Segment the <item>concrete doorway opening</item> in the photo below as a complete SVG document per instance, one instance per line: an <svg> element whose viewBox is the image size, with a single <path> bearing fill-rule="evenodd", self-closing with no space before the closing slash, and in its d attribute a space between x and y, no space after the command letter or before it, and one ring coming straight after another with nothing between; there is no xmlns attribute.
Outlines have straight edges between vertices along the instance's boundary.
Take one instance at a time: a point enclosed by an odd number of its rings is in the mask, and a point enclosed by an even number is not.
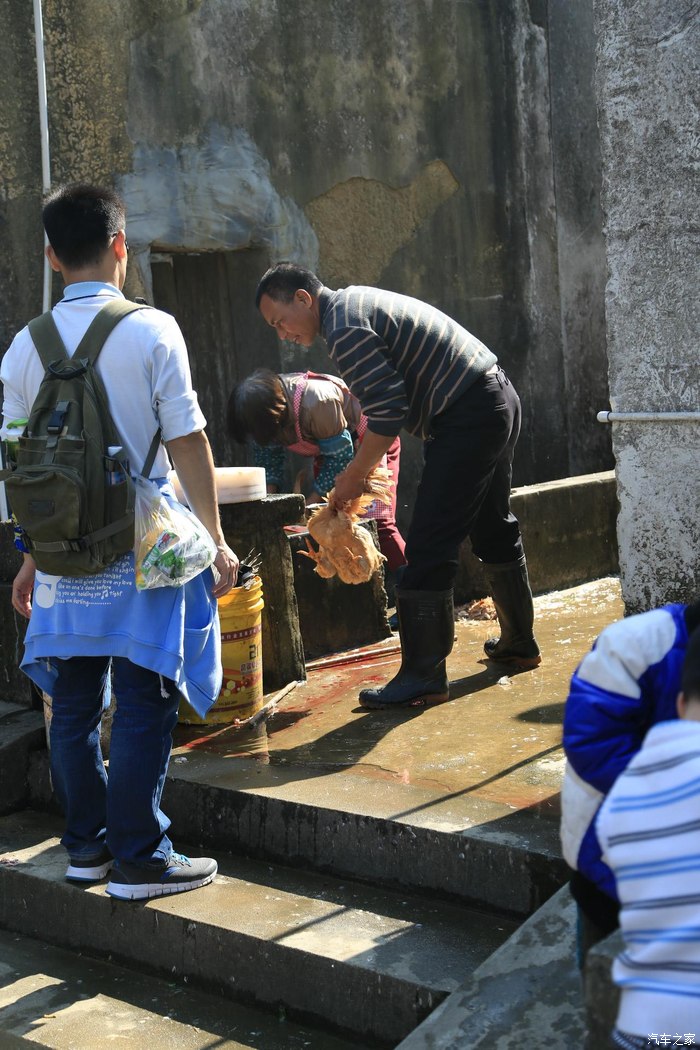
<svg viewBox="0 0 700 1050"><path fill-rule="evenodd" d="M151 256L154 305L174 315L182 330L188 347L193 383L208 422L207 431L217 466L242 466L248 463L246 450L231 441L226 432L226 405L234 382L261 366L280 371L280 356L277 337L262 321L255 307L254 297L258 281L270 262L266 250L252 248L227 252L154 252Z"/></svg>

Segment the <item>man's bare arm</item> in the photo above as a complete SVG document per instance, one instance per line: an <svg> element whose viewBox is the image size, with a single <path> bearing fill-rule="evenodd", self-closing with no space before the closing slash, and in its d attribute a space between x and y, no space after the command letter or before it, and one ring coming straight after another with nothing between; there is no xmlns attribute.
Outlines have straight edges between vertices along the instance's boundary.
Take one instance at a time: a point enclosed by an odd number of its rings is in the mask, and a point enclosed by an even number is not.
<svg viewBox="0 0 700 1050"><path fill-rule="evenodd" d="M335 482L333 503L337 509L341 509L346 502L362 494L366 477L371 471L382 459L395 440L395 436L387 436L376 434L367 429L356 455L343 472L336 477Z"/></svg>

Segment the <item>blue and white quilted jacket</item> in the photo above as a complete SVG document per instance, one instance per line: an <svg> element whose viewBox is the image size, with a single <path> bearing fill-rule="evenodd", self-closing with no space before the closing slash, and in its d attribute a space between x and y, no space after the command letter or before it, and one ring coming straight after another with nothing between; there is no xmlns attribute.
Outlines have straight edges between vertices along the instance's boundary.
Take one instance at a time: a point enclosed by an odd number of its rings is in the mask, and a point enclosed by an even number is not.
<svg viewBox="0 0 700 1050"><path fill-rule="evenodd" d="M595 818L603 800L617 778L640 748L647 731L657 723L677 718L676 703L688 638L684 604L672 604L616 622L604 630L573 676L564 714L563 739L567 762L562 789L561 835L563 855L570 867L578 870L612 898L617 899L613 874L601 858L601 849L595 832Z"/></svg>

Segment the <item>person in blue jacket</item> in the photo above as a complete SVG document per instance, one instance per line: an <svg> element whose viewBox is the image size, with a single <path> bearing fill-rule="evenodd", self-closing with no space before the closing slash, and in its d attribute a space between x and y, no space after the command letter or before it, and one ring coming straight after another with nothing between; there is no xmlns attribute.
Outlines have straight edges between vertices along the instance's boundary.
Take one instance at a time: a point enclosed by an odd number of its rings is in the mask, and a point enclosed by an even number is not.
<svg viewBox="0 0 700 1050"><path fill-rule="evenodd" d="M677 718L676 702L681 686L682 668L690 634L700 623L700 597L691 604L672 604L624 619L606 627L574 673L565 707L563 739L567 762L562 789L561 837L563 856L573 870L570 889L577 903L579 918L579 962L582 966L588 948L618 927L619 906L613 873L603 860L595 826L596 815L613 784L639 750L647 731L656 723Z"/></svg>

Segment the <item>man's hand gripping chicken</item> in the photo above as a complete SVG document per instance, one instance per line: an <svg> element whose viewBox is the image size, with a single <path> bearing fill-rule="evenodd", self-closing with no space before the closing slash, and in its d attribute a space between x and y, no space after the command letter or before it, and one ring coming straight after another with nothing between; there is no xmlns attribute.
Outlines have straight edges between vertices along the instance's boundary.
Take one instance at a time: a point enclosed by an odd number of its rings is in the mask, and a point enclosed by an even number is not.
<svg viewBox="0 0 700 1050"><path fill-rule="evenodd" d="M327 504L313 513L308 523L309 533L320 546L316 552L307 539L308 551L299 551L317 563L314 572L324 578L329 578L337 574L344 583L356 584L368 581L385 559L375 545L369 532L358 523L364 509L377 499L387 504L391 502L389 473L384 467L375 467L366 479L364 492L338 507L334 489L329 492Z"/></svg>

